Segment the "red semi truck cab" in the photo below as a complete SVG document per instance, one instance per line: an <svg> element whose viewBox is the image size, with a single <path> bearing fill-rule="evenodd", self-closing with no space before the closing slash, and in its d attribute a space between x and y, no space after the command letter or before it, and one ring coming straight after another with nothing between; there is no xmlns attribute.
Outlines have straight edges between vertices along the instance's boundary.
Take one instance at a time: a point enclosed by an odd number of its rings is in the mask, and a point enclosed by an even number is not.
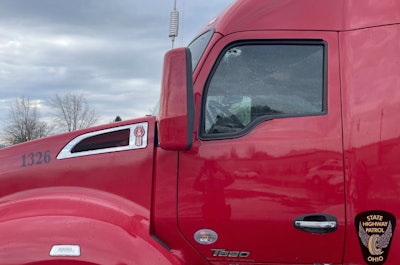
<svg viewBox="0 0 400 265"><path fill-rule="evenodd" d="M400 1L391 0L378 2L349 0L241 0L234 3L206 26L188 47L171 50L165 57L159 115L100 126L42 139L0 150L0 264L147 264L190 265L321 264L398 264L400 260L400 236L395 224L400 214L400 124Z"/></svg>

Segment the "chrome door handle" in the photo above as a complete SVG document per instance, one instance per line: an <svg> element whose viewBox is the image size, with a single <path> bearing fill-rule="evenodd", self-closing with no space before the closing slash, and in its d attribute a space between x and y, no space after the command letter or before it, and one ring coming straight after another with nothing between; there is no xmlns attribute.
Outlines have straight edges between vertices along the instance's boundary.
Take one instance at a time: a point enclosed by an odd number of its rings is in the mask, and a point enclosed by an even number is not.
<svg viewBox="0 0 400 265"><path fill-rule="evenodd" d="M320 222L316 221L295 221L295 226L297 227L308 228L312 228L329 229L336 228L337 224L337 222L333 221Z"/></svg>
<svg viewBox="0 0 400 265"><path fill-rule="evenodd" d="M309 215L305 215L298 217L294 220L294 227L297 229L307 232L320 234L321 233L327 233L336 231L337 227L337 218L333 216L324 214L311 214Z"/></svg>

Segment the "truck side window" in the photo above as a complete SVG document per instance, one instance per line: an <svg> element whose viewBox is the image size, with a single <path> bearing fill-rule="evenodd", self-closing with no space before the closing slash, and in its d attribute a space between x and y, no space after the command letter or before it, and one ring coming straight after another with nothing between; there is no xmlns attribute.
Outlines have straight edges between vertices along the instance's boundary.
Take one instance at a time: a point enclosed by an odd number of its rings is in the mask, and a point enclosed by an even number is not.
<svg viewBox="0 0 400 265"><path fill-rule="evenodd" d="M215 65L207 83L203 103L201 138L221 138L238 136L247 132L250 128L263 121L272 119L298 116L321 115L326 113L325 84L325 43L321 41L273 41L261 42L234 43L224 50Z"/></svg>
<svg viewBox="0 0 400 265"><path fill-rule="evenodd" d="M191 42L188 47L190 49L192 56L192 70L194 73L194 71L198 64L207 46L213 35L214 31L213 30L209 30L204 33Z"/></svg>

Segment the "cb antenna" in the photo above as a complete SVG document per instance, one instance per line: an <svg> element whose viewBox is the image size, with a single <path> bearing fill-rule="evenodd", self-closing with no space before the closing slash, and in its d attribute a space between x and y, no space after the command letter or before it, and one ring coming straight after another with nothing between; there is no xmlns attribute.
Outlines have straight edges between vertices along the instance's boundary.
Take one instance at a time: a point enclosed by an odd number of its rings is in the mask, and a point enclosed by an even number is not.
<svg viewBox="0 0 400 265"><path fill-rule="evenodd" d="M179 21L179 13L176 9L176 0L174 0L174 8L170 13L170 23L169 36L171 40L172 44L172 48L174 48L174 43L175 39L178 35Z"/></svg>

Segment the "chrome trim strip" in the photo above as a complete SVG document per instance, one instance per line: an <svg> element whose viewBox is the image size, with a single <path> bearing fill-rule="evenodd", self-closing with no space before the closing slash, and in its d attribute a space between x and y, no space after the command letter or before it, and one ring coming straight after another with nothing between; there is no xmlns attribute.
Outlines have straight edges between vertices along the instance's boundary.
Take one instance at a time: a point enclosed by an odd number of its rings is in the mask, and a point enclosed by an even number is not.
<svg viewBox="0 0 400 265"><path fill-rule="evenodd" d="M88 133L79 136L70 141L60 152L57 157L58 160L63 159L77 157L114 152L138 149L142 149L147 147L148 128L148 124L149 123L145 122L140 123L101 130ZM125 146L118 147L104 148L96 150L85 151L79 152L71 153L71 150L78 144L82 141L88 138L99 135L119 131L125 129L130 129L129 144ZM141 141L140 145L136 145L135 141L136 137L134 133L136 128L141 127L144 129L144 134Z"/></svg>

